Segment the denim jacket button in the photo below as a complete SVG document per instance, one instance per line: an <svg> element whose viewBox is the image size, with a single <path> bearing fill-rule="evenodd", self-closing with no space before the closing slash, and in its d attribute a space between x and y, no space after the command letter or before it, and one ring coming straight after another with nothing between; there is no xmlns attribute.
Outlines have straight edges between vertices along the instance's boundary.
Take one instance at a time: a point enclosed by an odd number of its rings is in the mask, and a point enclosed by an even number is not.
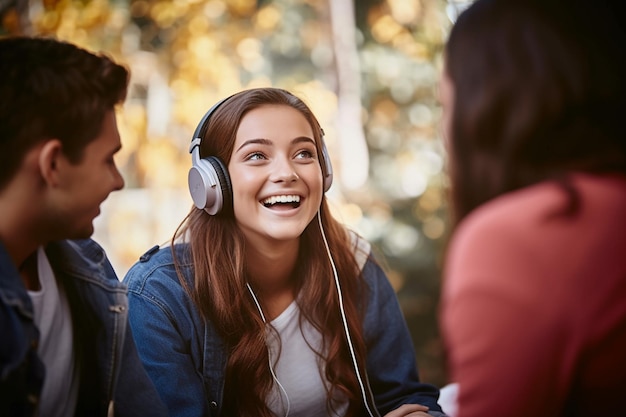
<svg viewBox="0 0 626 417"><path fill-rule="evenodd" d="M218 405L217 402L213 401L211 401L210 404L209 403L211 409L217 409Z"/></svg>

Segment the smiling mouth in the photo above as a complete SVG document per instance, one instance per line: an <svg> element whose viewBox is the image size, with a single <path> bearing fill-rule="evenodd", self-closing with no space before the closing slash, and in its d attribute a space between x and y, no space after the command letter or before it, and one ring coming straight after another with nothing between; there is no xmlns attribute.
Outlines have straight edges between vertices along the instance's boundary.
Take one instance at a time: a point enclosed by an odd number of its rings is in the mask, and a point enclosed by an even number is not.
<svg viewBox="0 0 626 417"><path fill-rule="evenodd" d="M301 199L299 195L280 195L276 196L272 196L265 199L260 202L267 208L272 208L276 207L277 208L281 207L298 208L300 205L300 201Z"/></svg>

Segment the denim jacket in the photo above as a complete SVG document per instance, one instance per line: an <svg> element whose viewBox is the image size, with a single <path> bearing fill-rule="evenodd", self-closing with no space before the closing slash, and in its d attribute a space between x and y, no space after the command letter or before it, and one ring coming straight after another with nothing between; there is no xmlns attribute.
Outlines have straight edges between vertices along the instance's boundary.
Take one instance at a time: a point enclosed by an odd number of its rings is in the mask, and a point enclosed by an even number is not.
<svg viewBox="0 0 626 417"><path fill-rule="evenodd" d="M179 282L174 265L171 247L160 248L156 246L142 256L123 279L129 288L130 322L140 355L148 372L173 416L177 417L218 416L220 412L227 358L226 347L211 323L204 320L192 301ZM381 415L406 403L417 403L429 406L432 416L444 416L437 402L440 391L435 387L420 382L411 338L394 291L382 269L369 257L370 252L367 244L367 251L361 254L364 278L369 288L369 302L363 325L367 348L366 368L370 391L369 401ZM178 259L189 258L187 244L176 244ZM183 273L188 282L192 282L193 272L191 266L185 266Z"/></svg>
<svg viewBox="0 0 626 417"><path fill-rule="evenodd" d="M57 280L66 292L72 316L77 363L80 370L80 384L75 416L167 416L166 409L140 361L128 324L128 301L126 287L118 279L101 247L91 239L78 241L60 241L49 244L45 249ZM43 364L37 355L38 331L33 321L33 306L16 267L0 242L0 330L3 338L0 344L0 414L22 417L35 415L45 373Z"/></svg>

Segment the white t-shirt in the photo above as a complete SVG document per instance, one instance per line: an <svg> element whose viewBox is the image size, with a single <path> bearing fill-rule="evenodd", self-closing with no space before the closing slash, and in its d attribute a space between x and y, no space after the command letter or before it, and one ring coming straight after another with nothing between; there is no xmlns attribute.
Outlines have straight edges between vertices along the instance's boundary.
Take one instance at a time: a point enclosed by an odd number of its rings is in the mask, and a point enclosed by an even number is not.
<svg viewBox="0 0 626 417"><path fill-rule="evenodd" d="M285 391L275 381L273 389L268 400L268 407L278 416L286 416L289 408L288 416L293 417L327 417L326 401L327 395L325 386L329 384L323 377L324 364L320 363L320 359L311 348L320 351L322 339L321 335L308 321L303 320L301 329L299 325L299 319L300 311L295 300L276 318L271 323L278 333L281 343L277 340L274 332L268 330L268 343L270 358L276 377ZM344 415L348 407L347 399L343 398L337 408L338 414L332 414L338 416ZM280 358L276 361L280 345Z"/></svg>
<svg viewBox="0 0 626 417"><path fill-rule="evenodd" d="M38 353L45 366L46 371L38 413L38 417L63 417L73 415L76 407L78 391L78 377L75 370L72 320L68 302L65 293L58 288L52 268L42 247L37 252L38 275L41 287L40 291L28 291L33 303L34 313L34 321L40 332L40 338L38 348Z"/></svg>

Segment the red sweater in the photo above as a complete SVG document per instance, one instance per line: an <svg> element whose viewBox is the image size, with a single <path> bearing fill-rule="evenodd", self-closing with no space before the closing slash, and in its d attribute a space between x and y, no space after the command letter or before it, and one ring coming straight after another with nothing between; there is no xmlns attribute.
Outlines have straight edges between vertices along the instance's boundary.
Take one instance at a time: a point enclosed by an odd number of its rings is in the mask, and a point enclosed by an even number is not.
<svg viewBox="0 0 626 417"><path fill-rule="evenodd" d="M588 415L626 415L626 406L623 399L626 394L626 178L576 175L575 185L581 196L581 210L575 217L549 216L566 204L566 194L554 183L543 183L504 195L478 208L463 221L453 236L445 265L441 311L441 326L448 354L450 379L459 383L458 417L489 416L499 417Z"/></svg>

